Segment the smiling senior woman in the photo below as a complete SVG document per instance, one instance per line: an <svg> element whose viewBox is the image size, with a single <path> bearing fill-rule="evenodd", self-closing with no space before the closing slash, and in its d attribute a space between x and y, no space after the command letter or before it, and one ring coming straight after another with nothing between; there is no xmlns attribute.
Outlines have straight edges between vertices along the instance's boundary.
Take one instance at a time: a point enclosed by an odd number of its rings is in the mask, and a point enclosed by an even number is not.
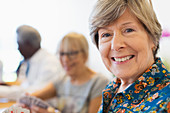
<svg viewBox="0 0 170 113"><path fill-rule="evenodd" d="M110 71L116 76L114 80L110 82L103 92L103 99L102 104L99 111L100 113L113 112L156 112L168 112L170 105L170 87L169 82L170 74L161 61L161 59L156 57L157 50L159 49L159 40L161 36L161 26L158 21L152 6L151 1L145 0L98 0L98 1L91 15L90 20L90 33L93 41L97 46L101 54L102 59L106 67Z"/></svg>

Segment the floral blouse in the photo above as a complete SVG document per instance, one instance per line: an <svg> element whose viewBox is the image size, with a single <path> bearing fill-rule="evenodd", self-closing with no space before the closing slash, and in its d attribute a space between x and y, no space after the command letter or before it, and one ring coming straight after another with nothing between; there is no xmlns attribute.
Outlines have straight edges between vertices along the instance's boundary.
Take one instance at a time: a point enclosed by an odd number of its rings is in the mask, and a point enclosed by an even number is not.
<svg viewBox="0 0 170 113"><path fill-rule="evenodd" d="M120 79L117 78L113 80L113 81L109 83L103 92L103 98L102 103L98 112L99 113L137 113L141 112L150 113L154 113L158 112L165 113L170 113L170 73L162 63L160 58L158 58L154 64L141 76L132 84L125 90L123 92L117 93L116 93L121 83Z"/></svg>

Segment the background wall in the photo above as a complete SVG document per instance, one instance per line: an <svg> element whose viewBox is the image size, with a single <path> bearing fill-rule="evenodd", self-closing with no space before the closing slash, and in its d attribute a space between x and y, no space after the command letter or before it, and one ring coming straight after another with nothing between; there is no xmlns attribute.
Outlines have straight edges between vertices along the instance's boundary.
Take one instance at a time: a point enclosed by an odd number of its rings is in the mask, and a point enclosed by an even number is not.
<svg viewBox="0 0 170 113"><path fill-rule="evenodd" d="M168 0L152 0L153 2L153 6L158 18L158 19L160 22L162 26L163 30L163 36L160 41L160 49L158 53L158 57L159 55L162 59L167 68L170 70L170 13L169 15L170 7L170 1Z"/></svg>
<svg viewBox="0 0 170 113"><path fill-rule="evenodd" d="M89 32L88 21L90 13L94 4L98 0L0 0L0 13L1 17L0 22L0 60L2 60L4 67L4 75L8 75L7 79L16 79L11 77L11 73L15 71L22 57L17 49L16 39L16 35L15 31L18 26L25 24L30 25L36 28L40 33L42 37L42 47L48 50L49 52L54 53L56 52L58 42L63 36L69 32L74 31L84 34L87 38L90 46L90 55L88 65L93 69L104 74L109 78L112 78L112 73L108 72L101 60L100 55L96 48L92 43L90 39ZM163 26L163 29L170 30L170 15L168 15L170 0L153 0L153 5L156 12L160 21ZM165 37L167 38L162 38L160 47L160 51L158 55L163 57L163 60L170 64L170 55L169 51L170 47L170 37Z"/></svg>

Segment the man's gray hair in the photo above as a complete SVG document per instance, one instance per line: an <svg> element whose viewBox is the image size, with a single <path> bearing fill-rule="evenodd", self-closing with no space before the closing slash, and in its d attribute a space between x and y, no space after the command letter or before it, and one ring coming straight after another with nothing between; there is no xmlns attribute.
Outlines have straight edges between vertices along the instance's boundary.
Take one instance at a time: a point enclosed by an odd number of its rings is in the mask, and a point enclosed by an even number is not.
<svg viewBox="0 0 170 113"><path fill-rule="evenodd" d="M33 46L34 47L39 47L39 46L41 42L41 37L38 31L34 28L30 26L26 25L21 25L23 26L19 26L16 31L16 32L18 36L17 37L17 41L21 43L26 43L27 42Z"/></svg>

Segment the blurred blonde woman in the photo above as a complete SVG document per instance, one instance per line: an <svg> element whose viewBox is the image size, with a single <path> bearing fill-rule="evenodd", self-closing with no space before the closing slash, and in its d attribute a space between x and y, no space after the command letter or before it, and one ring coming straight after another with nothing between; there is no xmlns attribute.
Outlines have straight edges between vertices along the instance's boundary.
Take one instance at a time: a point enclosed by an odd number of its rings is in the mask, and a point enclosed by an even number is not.
<svg viewBox="0 0 170 113"><path fill-rule="evenodd" d="M87 40L86 39L82 34L78 34L78 33L73 32L68 34L61 40L61 42L59 46L59 53L60 61L65 71L65 75L53 83L51 83L45 88L32 94L34 96L38 97L42 99L48 99L55 96L57 97L57 109L63 113L96 113L101 103L102 95L102 91L105 87L108 82L108 79L104 77L104 76L100 74L95 72L86 66L86 62L88 58L89 49ZM32 112L43 113L48 113L48 111L44 109L39 108L35 106L34 105L31 109Z"/></svg>

